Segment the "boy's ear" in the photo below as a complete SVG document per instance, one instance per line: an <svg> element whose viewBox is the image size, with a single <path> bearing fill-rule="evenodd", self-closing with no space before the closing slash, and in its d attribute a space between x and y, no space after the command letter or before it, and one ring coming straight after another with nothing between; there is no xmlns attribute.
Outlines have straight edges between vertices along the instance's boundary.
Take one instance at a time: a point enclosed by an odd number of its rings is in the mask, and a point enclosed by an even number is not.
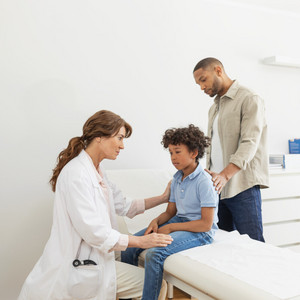
<svg viewBox="0 0 300 300"><path fill-rule="evenodd" d="M197 157L199 152L198 153L198 149L196 149L192 151L192 158L196 158Z"/></svg>

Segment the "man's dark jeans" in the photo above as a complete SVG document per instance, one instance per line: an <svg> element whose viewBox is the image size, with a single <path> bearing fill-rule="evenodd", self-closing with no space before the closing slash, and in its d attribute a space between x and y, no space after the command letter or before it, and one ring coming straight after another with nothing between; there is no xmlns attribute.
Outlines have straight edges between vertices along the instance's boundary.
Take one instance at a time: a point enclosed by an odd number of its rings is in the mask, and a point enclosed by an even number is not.
<svg viewBox="0 0 300 300"><path fill-rule="evenodd" d="M231 198L227 198L219 201L219 205L218 212L219 222L218 224L219 228L224 230L229 231L237 230L240 234L248 234L250 238L260 241L264 242L262 222L261 203L261 195L259 186L255 186L251 188L246 190Z"/></svg>

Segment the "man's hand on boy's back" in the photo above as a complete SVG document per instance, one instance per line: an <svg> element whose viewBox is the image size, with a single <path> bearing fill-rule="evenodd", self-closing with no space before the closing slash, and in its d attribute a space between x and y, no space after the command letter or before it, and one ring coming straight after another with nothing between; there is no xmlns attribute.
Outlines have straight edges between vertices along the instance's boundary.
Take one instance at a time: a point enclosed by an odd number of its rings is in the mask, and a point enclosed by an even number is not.
<svg viewBox="0 0 300 300"><path fill-rule="evenodd" d="M232 163L230 163L219 173L213 172L207 169L204 170L212 176L213 185L215 186L215 190L220 194L222 190L227 183L240 169L239 167Z"/></svg>

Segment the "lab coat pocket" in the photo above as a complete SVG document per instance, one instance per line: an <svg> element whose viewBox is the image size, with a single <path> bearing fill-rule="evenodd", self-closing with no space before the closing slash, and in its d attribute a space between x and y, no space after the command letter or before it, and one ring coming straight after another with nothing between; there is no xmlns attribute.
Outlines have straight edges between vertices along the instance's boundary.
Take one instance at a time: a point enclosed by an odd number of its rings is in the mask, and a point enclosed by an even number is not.
<svg viewBox="0 0 300 300"><path fill-rule="evenodd" d="M101 279L103 278L103 274L102 269L100 265L82 265L75 267L71 264L70 269L68 282L67 286L69 295L73 298L71 299L85 300L95 298L99 293L101 285Z"/></svg>

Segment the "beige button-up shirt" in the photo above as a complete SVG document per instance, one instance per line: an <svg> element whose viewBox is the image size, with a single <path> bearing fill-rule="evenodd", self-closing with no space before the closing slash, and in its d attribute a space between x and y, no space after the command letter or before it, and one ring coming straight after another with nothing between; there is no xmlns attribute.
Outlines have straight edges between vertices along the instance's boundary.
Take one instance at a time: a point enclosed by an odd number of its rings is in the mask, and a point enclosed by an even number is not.
<svg viewBox="0 0 300 300"><path fill-rule="evenodd" d="M242 169L232 177L223 189L221 193L221 199L230 198L249 188L259 184L261 188L267 188L269 183L268 164L267 137L267 126L265 116L265 110L264 101L259 96L248 89L242 86L235 80L228 91L222 97L216 96L214 102L209 111L208 132L208 136L212 137L212 127L215 116L219 112L218 128L221 146L223 151L223 155L224 169L230 162ZM210 169L211 155L211 148L207 148L207 168Z"/></svg>

